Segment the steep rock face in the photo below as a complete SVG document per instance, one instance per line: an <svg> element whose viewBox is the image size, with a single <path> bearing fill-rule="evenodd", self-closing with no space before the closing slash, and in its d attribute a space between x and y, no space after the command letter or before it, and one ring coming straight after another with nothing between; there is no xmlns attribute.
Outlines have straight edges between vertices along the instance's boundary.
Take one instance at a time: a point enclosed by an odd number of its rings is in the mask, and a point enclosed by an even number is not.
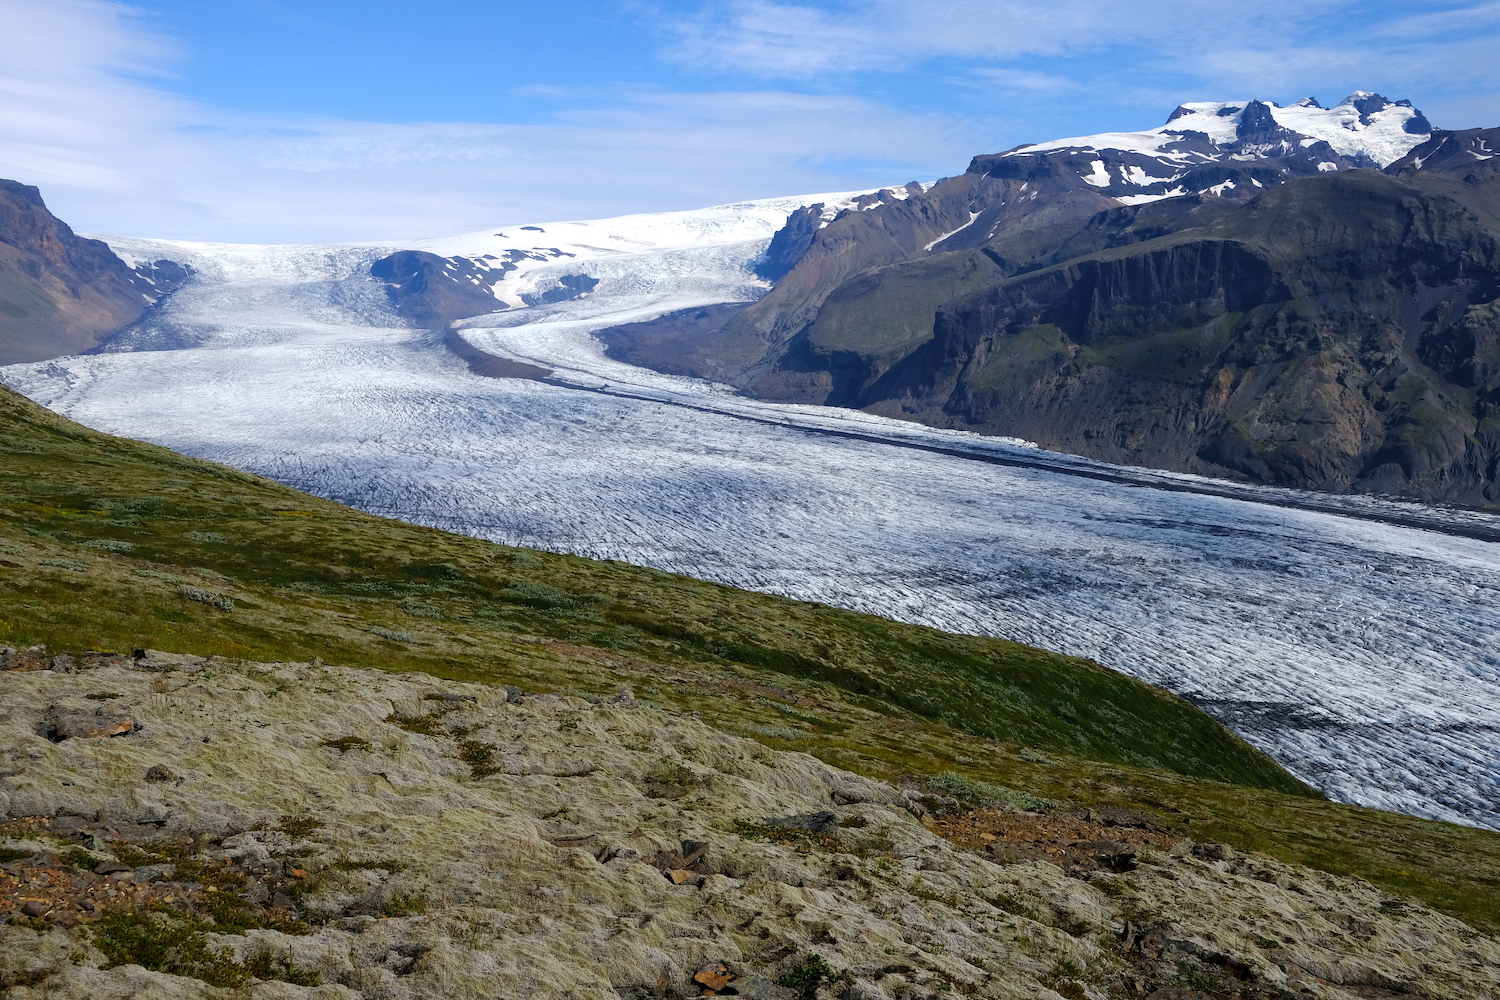
<svg viewBox="0 0 1500 1000"><path fill-rule="evenodd" d="M894 361L882 355L883 343L844 346L865 365L857 381L829 379L828 399L937 424L1030 438L1046 446L1098 458L1328 490L1376 490L1480 504L1500 502L1495 473L1500 446L1500 253L1495 236L1458 205L1367 169L1289 184L1212 221L1129 243L1160 228L1141 218L1099 218L1064 242L1071 247L1107 236L1120 245L1005 278L993 256L986 286L953 296L932 312L929 336ZM878 288L840 290L801 341L807 354L832 359L828 344L899 293L905 267L863 278ZM1209 212L1181 212L1178 223L1202 222Z"/></svg>
<svg viewBox="0 0 1500 1000"><path fill-rule="evenodd" d="M81 238L47 209L36 187L0 179L0 365L34 361L83 352L97 346L104 337L139 318L146 309L188 277L185 271L165 260L133 270L101 241Z"/></svg>

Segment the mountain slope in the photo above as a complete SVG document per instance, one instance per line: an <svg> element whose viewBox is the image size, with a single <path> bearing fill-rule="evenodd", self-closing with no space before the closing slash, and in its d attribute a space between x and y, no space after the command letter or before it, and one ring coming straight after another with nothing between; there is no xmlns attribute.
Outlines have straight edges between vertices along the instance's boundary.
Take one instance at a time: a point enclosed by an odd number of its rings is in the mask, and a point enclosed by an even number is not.
<svg viewBox="0 0 1500 1000"><path fill-rule="evenodd" d="M7 627L16 639L126 649L164 643L176 632L223 655L320 655L375 665L483 668L496 651L481 651L478 635L515 655L518 634L595 646L629 657L666 658L684 666L742 669L821 682L881 710L1074 753L1289 791L1306 790L1267 758L1180 699L1092 663L998 640L953 635L616 564L522 552L455 535L396 524L227 469L85 430L0 389L7 538L61 541L78 554L116 551L109 580L38 562L4 578ZM177 590L190 584L244 595L253 613L199 613ZM152 574L168 565L193 568L183 580ZM77 592L95 588L99 599L76 602Z"/></svg>
<svg viewBox="0 0 1500 1000"><path fill-rule="evenodd" d="M748 384L764 369L764 361L815 316L820 304L844 281L866 269L934 254L982 246L997 237L1087 218L1112 206L1141 204L1199 192L1243 201L1285 181L1326 172L1389 164L1425 140L1432 131L1426 119L1406 101L1391 102L1376 94L1357 92L1331 110L1310 99L1286 109L1259 101L1184 104L1175 110L1165 125L1145 132L1115 133L1020 146L1003 153L975 156L965 173L896 203L862 213L844 213L817 230L802 259L766 297L729 323L716 340L701 374Z"/></svg>
<svg viewBox="0 0 1500 1000"><path fill-rule="evenodd" d="M953 995L1014 1000L1042 997L1232 997L1238 1000L1367 1000L1378 995L1463 1000L1500 990L1500 942L1452 918L1365 882L1193 840L1138 813L1103 808L1079 814L957 778L894 786L725 733L706 720L640 703L628 691L591 699L308 663L252 663L155 654L76 670L12 674L1 724L11 818L1 824L0 985L11 996L79 1000L133 996L164 1000L411 1000L532 997L625 1000L717 994L768 999ZM142 728L108 739L39 737L50 715L98 706L101 693Z"/></svg>
<svg viewBox="0 0 1500 1000"><path fill-rule="evenodd" d="M151 304L178 285L186 275L182 268L166 260L131 268L100 241L81 238L48 211L37 188L0 179L0 365L39 360L80 352L97 346L103 338L140 317Z"/></svg>
<svg viewBox="0 0 1500 1000"><path fill-rule="evenodd" d="M758 398L851 406L940 426L1018 437L1091 458L1330 491L1373 491L1477 505L1500 505L1500 329L1495 316L1500 292L1500 185L1487 131L1434 134L1411 106L1357 94L1329 113L1312 106L1188 105L1154 132L1060 141L976 159L967 173L908 201L821 229L803 259L771 293L691 345L650 330L604 334L615 356L654 366L703 358L686 372L733 381Z"/></svg>
<svg viewBox="0 0 1500 1000"><path fill-rule="evenodd" d="M630 566L519 550L372 517L235 471L80 428L7 392L0 394L0 635L18 646L39 641L73 651L151 647L243 658L328 661L606 695L627 679L640 695L775 746L808 750L842 767L890 779L952 772L1078 806L1109 805L1144 810L1170 826L1295 862L1367 878L1489 928L1500 887L1500 834L1331 803L1310 795L1260 754L1178 699L1085 662L994 640L955 636L844 611L753 594ZM6 660L9 667L46 666L51 653L23 652Z"/></svg>

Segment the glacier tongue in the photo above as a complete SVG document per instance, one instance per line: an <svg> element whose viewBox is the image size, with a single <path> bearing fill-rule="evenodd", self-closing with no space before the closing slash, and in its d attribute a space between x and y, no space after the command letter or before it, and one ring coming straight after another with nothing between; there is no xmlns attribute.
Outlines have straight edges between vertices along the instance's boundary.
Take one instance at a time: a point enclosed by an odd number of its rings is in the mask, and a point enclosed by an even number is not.
<svg viewBox="0 0 1500 1000"><path fill-rule="evenodd" d="M1191 476L1129 486L1068 472L1113 473L1109 467L1002 442L830 409L758 403L717 385L644 371L604 359L592 331L680 308L754 295L761 286L745 266L766 242L732 229L722 241L598 258L588 270L600 283L584 298L495 314L463 323L462 335L481 349L555 370L552 383L475 377L428 332L405 328L366 269L381 248L187 246L133 241L138 252L192 262L200 277L162 306L135 346L173 349L124 351L0 369L4 382L80 422L259 473L373 512L502 541L636 563L963 632L993 634L1093 658L1191 697L1310 782L1344 800L1500 830L1500 544L1362 519L1381 504L1349 500L1350 516L1274 505L1292 495L1261 490L1263 502L1179 491ZM1433 522L1500 530L1498 519L1423 509ZM569 260L522 276L536 286L577 267ZM1011 457L1030 468L974 460Z"/></svg>

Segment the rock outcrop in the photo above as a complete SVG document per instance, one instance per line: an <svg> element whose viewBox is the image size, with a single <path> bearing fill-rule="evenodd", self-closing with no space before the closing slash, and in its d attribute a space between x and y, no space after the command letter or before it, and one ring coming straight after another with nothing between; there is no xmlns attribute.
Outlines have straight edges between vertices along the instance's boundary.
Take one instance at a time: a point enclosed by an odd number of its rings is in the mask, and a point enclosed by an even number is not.
<svg viewBox="0 0 1500 1000"><path fill-rule="evenodd" d="M14 997L308 998L667 997L714 995L772 998L937 996L1020 997L1190 996L1335 1000L1406 995L1455 1000L1500 992L1500 943L1436 912L1363 883L1221 847L1173 840L1135 812L1050 816L1039 801L949 818L955 800L843 773L806 754L778 752L627 697L588 699L309 664L255 664L148 653L123 665L11 674L0 739L9 764L0 789L0 906L13 916L0 930L0 981ZM137 716L141 726L114 739L50 741L35 731L49 708L104 698Z"/></svg>
<svg viewBox="0 0 1500 1000"><path fill-rule="evenodd" d="M86 351L99 345L106 337L139 318L146 309L190 277L184 268L167 260L130 267L102 241L78 237L71 228L48 211L37 188L8 180L0 180L0 365L41 360Z"/></svg>

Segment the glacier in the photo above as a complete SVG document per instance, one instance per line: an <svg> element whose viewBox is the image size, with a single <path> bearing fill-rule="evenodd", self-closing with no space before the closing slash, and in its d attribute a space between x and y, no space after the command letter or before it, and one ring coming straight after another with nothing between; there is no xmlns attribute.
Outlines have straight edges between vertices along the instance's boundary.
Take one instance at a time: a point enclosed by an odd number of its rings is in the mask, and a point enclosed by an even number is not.
<svg viewBox="0 0 1500 1000"><path fill-rule="evenodd" d="M457 333L477 349L551 370L546 380L480 378L443 346L443 334L411 328L396 315L368 265L397 247L188 244L106 238L123 256L189 263L198 276L102 353L0 369L1 381L80 423L244 469L374 513L512 544L629 562L960 632L995 635L1090 658L1186 696L1334 799L1500 830L1500 543L1500 518L1415 504L1312 495L1104 465L1010 441L929 428L852 411L757 402L715 383L663 375L608 360L593 332L696 305L754 299L767 287L748 268L788 208L771 209L728 208L749 221L703 225L640 217L583 234L505 277L497 307L581 269L600 282L579 299L505 310L459 323ZM516 226L441 248L483 256L486 242ZM569 229L548 223L540 240Z"/></svg>

